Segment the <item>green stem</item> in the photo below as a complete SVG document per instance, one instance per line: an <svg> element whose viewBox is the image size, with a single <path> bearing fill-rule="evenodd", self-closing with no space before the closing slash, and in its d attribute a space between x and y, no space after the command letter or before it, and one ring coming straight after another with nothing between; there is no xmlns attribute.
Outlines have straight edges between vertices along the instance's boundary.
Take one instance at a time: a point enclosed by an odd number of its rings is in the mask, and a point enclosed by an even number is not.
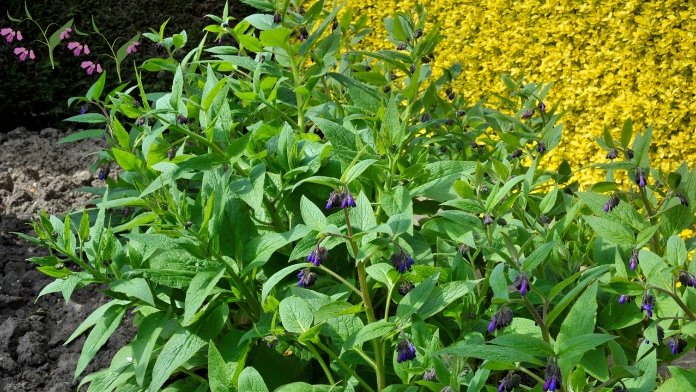
<svg viewBox="0 0 696 392"><path fill-rule="evenodd" d="M393 290L393 286L391 287L390 287L388 291L388 295L386 300L385 309L384 320L387 321L389 317L389 312Z"/></svg>
<svg viewBox="0 0 696 392"><path fill-rule="evenodd" d="M369 323L374 323L376 319L367 282L365 266L366 260L358 261L357 269L359 285L366 311L366 315ZM377 390L381 391L385 386L386 379L384 371L384 358L382 346L377 340L373 339L372 342L375 355ZM358 247L353 238L353 233L349 215L348 209L344 209L344 213L347 227L348 234L354 254L357 258L358 251Z"/></svg>
<svg viewBox="0 0 696 392"><path fill-rule="evenodd" d="M319 265L319 269L327 273L335 278L345 285L357 294L362 297L362 295L361 291L356 288L356 287L336 273L323 265Z"/></svg>
<svg viewBox="0 0 696 392"><path fill-rule="evenodd" d="M540 377L527 369L523 367L520 366L515 369L526 374L538 381L541 384L545 383L544 382L544 380Z"/></svg>
<svg viewBox="0 0 696 392"><path fill-rule="evenodd" d="M369 392L375 392L375 390L363 379L355 372L351 366L347 364L334 353L331 349L324 345L321 341L317 341L316 345L329 355L338 365L350 374Z"/></svg>
<svg viewBox="0 0 696 392"><path fill-rule="evenodd" d="M323 370L330 384L335 385L335 382L331 373L328 367L322 357L312 345L308 343L306 346L312 353L315 357L319 363Z"/></svg>
<svg viewBox="0 0 696 392"><path fill-rule="evenodd" d="M644 187L639 187L640 193L641 198L648 214L650 222L653 226L657 224L652 207L648 199L647 194ZM662 251L657 232L651 238L655 252L658 254L662 254Z"/></svg>
<svg viewBox="0 0 696 392"><path fill-rule="evenodd" d="M298 65L296 61L295 56L290 47L288 46L287 50L289 55L293 77L294 87L296 99L297 111L297 119L298 131L304 133L305 127L305 121L303 108L304 106L304 97L301 92L299 88L301 85L301 78Z"/></svg>
<svg viewBox="0 0 696 392"><path fill-rule="evenodd" d="M523 295L523 302L535 320L542 332L543 340L550 344L550 337L549 332L542 318L527 297Z"/></svg>
<svg viewBox="0 0 696 392"><path fill-rule="evenodd" d="M648 285L648 287L654 290L662 292L670 296L678 305L689 317L692 321L696 321L696 314L684 303L680 297L671 291L657 286L652 285Z"/></svg>

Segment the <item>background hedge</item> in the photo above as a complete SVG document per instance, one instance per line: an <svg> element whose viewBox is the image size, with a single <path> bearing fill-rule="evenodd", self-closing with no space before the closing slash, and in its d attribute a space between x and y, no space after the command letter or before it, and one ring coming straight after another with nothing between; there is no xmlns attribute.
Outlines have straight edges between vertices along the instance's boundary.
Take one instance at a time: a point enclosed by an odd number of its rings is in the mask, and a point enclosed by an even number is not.
<svg viewBox="0 0 696 392"><path fill-rule="evenodd" d="M547 163L552 167L567 158L574 170L606 159L593 140L606 126L617 135L625 119L631 117L639 131L649 124L655 124L652 158L661 159L661 168L674 167L681 161L696 162L696 84L694 78L696 61L696 3L676 0L656 1L607 0L582 2L567 0L549 2L497 0L472 1L452 0L421 0L431 18L440 24L446 38L442 43L434 64L445 67L457 61L462 64L463 72L456 87L468 100L475 101L488 94L505 91L499 76L503 73L526 77L529 81L554 83L547 106L557 105L568 113L564 120L565 131L559 154L554 154ZM371 47L393 47L386 39L382 20L396 9L409 11L416 2L393 0L349 0L349 4L370 17L368 25L378 27L366 40ZM586 169L576 176L585 185L601 181L603 174Z"/></svg>
<svg viewBox="0 0 696 392"><path fill-rule="evenodd" d="M3 39L0 44L0 132L5 132L19 126L24 126L30 129L40 129L47 126L61 126L60 120L79 111L75 107L68 109L66 104L69 97L84 94L95 79L86 75L79 65L83 59L76 58L64 47L56 48L57 69L51 69L45 49L31 41L40 34L37 28L27 21L18 26L24 36L23 46L31 46L36 51L37 61L20 63L12 52L14 44L6 44ZM51 23L63 24L73 17L78 29L84 32L92 32L90 19L93 14L97 26L104 35L112 40L118 37L128 39L137 33L159 28L161 23L170 18L166 31L170 35L185 29L189 35L188 47L193 47L202 37L202 28L212 22L205 14L221 15L225 0L172 0L148 2L133 0L27 0L32 17L44 27ZM17 26L7 19L7 10L15 18L24 18L24 0L2 0L0 4L0 27ZM103 40L97 34L86 37L77 37L76 40L87 42L93 54L104 53L108 51ZM254 11L237 0L230 0L230 14L241 19ZM138 61L143 60L146 55L157 55L153 44L146 40L141 40L142 44L134 58ZM127 59L122 66L124 77L132 74L132 59ZM149 75L148 83L157 83L157 75ZM113 68L108 61L104 60L105 69Z"/></svg>

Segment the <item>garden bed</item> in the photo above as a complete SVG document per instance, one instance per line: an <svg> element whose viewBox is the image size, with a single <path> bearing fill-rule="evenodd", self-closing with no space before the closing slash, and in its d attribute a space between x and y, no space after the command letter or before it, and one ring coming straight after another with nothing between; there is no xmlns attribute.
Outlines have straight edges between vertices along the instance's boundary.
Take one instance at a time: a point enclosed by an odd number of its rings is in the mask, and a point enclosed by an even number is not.
<svg viewBox="0 0 696 392"><path fill-rule="evenodd" d="M20 128L6 134L0 134L0 390L18 392L28 391L37 392L43 391L60 392L75 391L78 383L72 379L85 336L80 337L67 346L62 345L81 322L95 309L107 301L93 286L75 292L70 301L66 303L60 294L50 294L36 300L38 294L52 279L39 272L25 259L46 253L11 233L16 232L31 233L30 218L43 209L55 214L74 208L79 208L89 201L89 195L74 189L97 183L96 175L89 172L89 166L95 159L90 153L98 151L101 141L84 141L76 143L57 144L58 140L67 134L54 129L45 129L39 133ZM85 374L107 366L115 352L132 338L134 331L127 319L95 359Z"/></svg>

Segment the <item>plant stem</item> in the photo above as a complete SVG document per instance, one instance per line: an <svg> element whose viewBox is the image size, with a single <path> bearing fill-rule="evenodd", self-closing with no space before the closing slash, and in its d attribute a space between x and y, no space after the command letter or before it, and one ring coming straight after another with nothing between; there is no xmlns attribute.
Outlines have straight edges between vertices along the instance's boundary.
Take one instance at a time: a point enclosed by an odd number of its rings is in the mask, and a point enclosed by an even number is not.
<svg viewBox="0 0 696 392"><path fill-rule="evenodd" d="M367 282L365 266L366 260L362 260L357 263L358 280L362 298L365 305L367 318L369 323L374 323L376 319L370 296L369 289ZM372 342L375 355L377 386L377 390L380 391L385 387L384 360L383 352L381 343L373 339ZM358 251L358 247L353 238L353 233L348 210L347 207L344 211L349 239L354 254L357 258Z"/></svg>
<svg viewBox="0 0 696 392"><path fill-rule="evenodd" d="M362 295L361 291L356 288L356 287L339 275L330 269L324 266L325 265L320 265L318 268L324 272L325 272L332 276L345 285L361 297L362 297Z"/></svg>
<svg viewBox="0 0 696 392"><path fill-rule="evenodd" d="M654 290L662 292L670 296L678 305L688 316L692 321L696 321L696 314L683 302L679 296L669 290L656 286L652 285L648 285L648 287Z"/></svg>
<svg viewBox="0 0 696 392"><path fill-rule="evenodd" d="M542 318L527 297L523 295L523 302L529 311L532 315L542 332L543 340L550 344L550 336L547 327L546 327Z"/></svg>
<svg viewBox="0 0 696 392"><path fill-rule="evenodd" d="M325 346L320 340L316 342L316 345L329 355L338 365L354 377L355 377L358 382L369 392L375 392L375 390L364 380L347 364L334 353L331 349Z"/></svg>
<svg viewBox="0 0 696 392"><path fill-rule="evenodd" d="M327 366L325 362L321 356L317 351L312 344L308 343L306 346L312 353L315 357L319 363L323 370L329 382L334 386L335 382L329 368Z"/></svg>
<svg viewBox="0 0 696 392"><path fill-rule="evenodd" d="M656 225L656 217L654 216L654 212L650 203L648 199L647 194L644 187L639 187L640 195L647 212L651 225ZM662 254L662 251L657 232L655 232L651 238L655 252L658 254Z"/></svg>
<svg viewBox="0 0 696 392"><path fill-rule="evenodd" d="M520 366L515 369L526 374L530 376L542 384L544 383L544 380L543 379L527 369L523 367Z"/></svg>

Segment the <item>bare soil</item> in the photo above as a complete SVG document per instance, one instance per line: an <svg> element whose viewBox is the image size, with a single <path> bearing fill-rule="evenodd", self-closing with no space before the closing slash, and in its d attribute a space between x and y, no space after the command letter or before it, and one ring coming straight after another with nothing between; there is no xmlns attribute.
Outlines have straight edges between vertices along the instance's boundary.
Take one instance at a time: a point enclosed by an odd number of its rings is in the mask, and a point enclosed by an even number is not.
<svg viewBox="0 0 696 392"><path fill-rule="evenodd" d="M75 190L80 187L99 185L96 174L89 171L103 142L93 140L62 144L56 142L67 133L54 129L45 129L40 132L30 132L22 127L0 136L0 391L26 392L62 392L75 391L78 383L72 379L85 337L80 337L64 347L64 342L89 314L107 300L94 285L75 292L66 304L61 294L49 294L37 300L38 292L52 280L35 269L26 259L45 254L45 250L32 246L11 233L16 232L31 234L30 220L43 209L54 215L80 208L89 202L91 195ZM127 317L83 375L108 366L111 358L119 348L131 339L134 333L131 318Z"/></svg>

